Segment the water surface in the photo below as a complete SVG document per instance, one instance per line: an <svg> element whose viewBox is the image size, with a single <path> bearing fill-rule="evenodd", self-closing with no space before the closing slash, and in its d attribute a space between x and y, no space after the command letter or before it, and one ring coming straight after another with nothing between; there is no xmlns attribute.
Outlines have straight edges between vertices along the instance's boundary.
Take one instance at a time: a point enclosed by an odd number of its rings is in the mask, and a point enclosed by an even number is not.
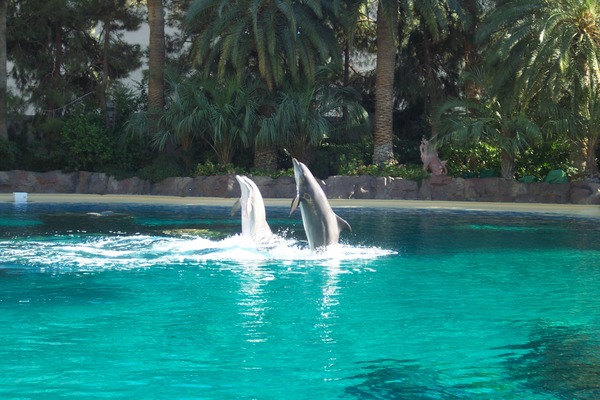
<svg viewBox="0 0 600 400"><path fill-rule="evenodd" d="M600 398L600 273L598 220L533 214L340 208L335 211L352 225L353 233L343 232L341 245L321 255L309 252L298 212L290 219L286 208L267 208L268 220L279 238L268 246L259 248L240 237L240 218L229 216L229 208L193 206L76 205L2 204L0 208L0 371L0 398L26 399L79 398L234 399L465 399L591 399Z"/></svg>

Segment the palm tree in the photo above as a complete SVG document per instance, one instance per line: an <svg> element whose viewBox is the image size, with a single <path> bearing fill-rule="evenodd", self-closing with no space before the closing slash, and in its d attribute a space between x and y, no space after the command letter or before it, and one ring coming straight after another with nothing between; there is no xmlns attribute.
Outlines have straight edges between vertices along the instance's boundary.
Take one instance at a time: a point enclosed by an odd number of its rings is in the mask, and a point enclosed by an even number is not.
<svg viewBox="0 0 600 400"><path fill-rule="evenodd" d="M340 58L334 32L330 25L323 22L323 0L294 1L242 0L238 1L222 0L199 0L192 4L187 15L188 27L199 34L194 47L195 60L209 72L215 68L219 76L234 74L241 79L248 68L257 70L271 90L289 81L300 84L313 82L317 67L325 62L339 62Z"/></svg>
<svg viewBox="0 0 600 400"><path fill-rule="evenodd" d="M274 111L269 117L261 118L259 124L260 128L258 135L260 140L270 140L275 141L285 148L292 156L303 161L309 161L311 150L319 146L322 140L329 136L334 129L332 121L335 117L344 115L344 125L341 129L363 128L368 129L368 116L366 111L356 100L356 92L350 87L338 87L330 85L325 77L328 71L323 68L318 75L317 83L299 88L288 88L280 91L272 105Z"/></svg>
<svg viewBox="0 0 600 400"><path fill-rule="evenodd" d="M580 129L569 132L573 137L578 138L586 153L585 175L590 176L597 176L598 168L595 152L598 141L598 132L591 125L600 85L600 4L595 0L510 0L497 8L489 15L479 32L479 39L489 45L489 61L496 64L501 63L504 73L498 75L497 87L510 80L515 80L526 104L538 98L542 106L552 103L568 104L574 120L580 121ZM586 126L581 126L581 121L588 121Z"/></svg>
<svg viewBox="0 0 600 400"><path fill-rule="evenodd" d="M396 59L399 46L406 46L407 39L416 31L420 32L422 46L419 50L421 64L419 69L424 71L427 96L431 103L435 103L436 97L434 81L438 80L434 66L432 46L446 36L450 31L449 26L455 25L465 30L470 24L472 16L463 9L477 9L472 0L462 2L449 0L405 0L401 1L393 0L379 0L377 15L377 51L375 115L374 146L373 162L380 166L394 159L393 148L393 129L392 118L395 105L397 101L394 95L394 75L396 71ZM402 29L399 29L398 16L402 17Z"/></svg>
<svg viewBox="0 0 600 400"><path fill-rule="evenodd" d="M164 11L163 0L147 0L148 15L149 29L150 27L149 42L148 65L149 69L148 92L148 113L150 128L153 131L158 128L157 123L158 119L164 108L165 103L164 99L165 53Z"/></svg>
<svg viewBox="0 0 600 400"><path fill-rule="evenodd" d="M397 50L398 10L398 2L394 0L389 1L379 0L377 10L377 58L375 92L375 108L373 142L374 142L373 159L374 164L381 166L394 160L393 147L393 131L394 87L394 76Z"/></svg>
<svg viewBox="0 0 600 400"><path fill-rule="evenodd" d="M191 5L187 15L187 24L191 32L197 35L194 45L194 58L207 74L215 73L220 78L232 76L242 79L248 72L257 73L264 81L269 91L273 92L283 85L289 83L300 86L313 84L318 66L325 63L338 63L340 59L337 43L331 24L323 23L324 16L323 7L331 2L324 0L292 1L244 0L236 1L224 0L198 0ZM257 137L255 144L255 168L274 169L276 158L276 142L260 140L262 138L273 139L265 135ZM262 109L265 118L269 116L270 108L266 107Z"/></svg>
<svg viewBox="0 0 600 400"><path fill-rule="evenodd" d="M542 136L540 129L525 113L521 106L520 98L513 96L508 96L501 98L493 94L490 75L480 69L471 74L466 74L466 79L474 80L476 85L482 90L483 95L476 99L449 99L439 108L436 119L440 128L434 140L442 143L447 142L453 142L469 146L482 142L491 145L500 149L501 159L501 177L507 179L513 179L515 170L515 159L522 150L541 140Z"/></svg>
<svg viewBox="0 0 600 400"><path fill-rule="evenodd" d="M196 141L205 140L213 150L220 164L224 165L231 162L234 151L242 145L247 147L250 143L251 134L255 129L257 110L259 103L256 94L257 86L250 78L242 82L232 78L219 80L207 78L200 74L195 74L189 77L175 76L169 76L168 82L171 94L169 104L160 121L162 129L154 135L154 142L159 148L163 148L169 141L181 145L184 154L188 154Z"/></svg>

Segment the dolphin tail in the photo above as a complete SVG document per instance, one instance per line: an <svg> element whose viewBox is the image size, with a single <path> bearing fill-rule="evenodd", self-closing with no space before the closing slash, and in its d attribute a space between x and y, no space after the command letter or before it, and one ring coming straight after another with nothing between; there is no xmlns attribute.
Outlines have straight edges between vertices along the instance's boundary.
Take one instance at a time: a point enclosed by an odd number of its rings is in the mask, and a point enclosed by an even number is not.
<svg viewBox="0 0 600 400"><path fill-rule="evenodd" d="M293 199L291 206L289 214L290 217L294 211L295 211L299 204L300 200L300 196L299 195L295 195L297 196Z"/></svg>
<svg viewBox="0 0 600 400"><path fill-rule="evenodd" d="M338 226L338 227L340 231L346 229L351 232L352 232L351 226L350 226L348 222L343 219L336 214L336 218Z"/></svg>

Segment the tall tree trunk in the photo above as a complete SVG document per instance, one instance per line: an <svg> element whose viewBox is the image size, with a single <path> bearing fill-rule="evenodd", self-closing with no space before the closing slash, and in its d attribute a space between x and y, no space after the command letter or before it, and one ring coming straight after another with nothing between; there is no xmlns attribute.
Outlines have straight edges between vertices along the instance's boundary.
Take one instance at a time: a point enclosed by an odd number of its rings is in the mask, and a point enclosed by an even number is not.
<svg viewBox="0 0 600 400"><path fill-rule="evenodd" d="M164 80L165 58L165 43L164 20L164 13L163 0L148 0L147 2L150 33L149 38L149 71L148 94L148 111L151 134L157 129L159 115L164 109Z"/></svg>
<svg viewBox="0 0 600 400"><path fill-rule="evenodd" d="M100 104L100 108L104 110L105 120L105 127L109 130L111 126L111 122L107 106L107 98L106 98L109 79L109 52L111 29L111 25L110 18L106 17L104 21L104 32L103 49L102 72L102 79L101 84L99 89L100 91L98 99Z"/></svg>
<svg viewBox="0 0 600 400"><path fill-rule="evenodd" d="M343 80L343 86L345 87L349 85L350 69L350 47L348 41L349 40L346 40L344 46L344 59Z"/></svg>
<svg viewBox="0 0 600 400"><path fill-rule="evenodd" d="M594 136L590 136L583 141L586 159L585 166L585 178L598 177L599 172L598 169L598 163L596 157L596 149L598 145L598 137Z"/></svg>
<svg viewBox="0 0 600 400"><path fill-rule="evenodd" d="M505 179L514 179L515 167L515 157L504 150L501 150L501 177Z"/></svg>
<svg viewBox="0 0 600 400"><path fill-rule="evenodd" d="M7 47L7 43L6 39L7 33L7 6L8 0L0 0L0 139L8 140L7 125Z"/></svg>
<svg viewBox="0 0 600 400"><path fill-rule="evenodd" d="M378 1L377 22L377 61L376 70L374 138L374 144L373 163L380 166L394 159L393 148L393 131L394 81L394 74L396 58L396 39L398 19L398 5L397 1L392 1L389 10L383 10L382 0Z"/></svg>
<svg viewBox="0 0 600 400"><path fill-rule="evenodd" d="M428 104L426 104L426 111L428 115L433 115L433 110L435 110L439 102L436 84L437 80L434 69L433 60L431 53L432 39L430 34L425 29L423 40L423 65L425 72L426 86L429 93L428 100ZM431 137L435 137L437 132L434 118L431 118Z"/></svg>

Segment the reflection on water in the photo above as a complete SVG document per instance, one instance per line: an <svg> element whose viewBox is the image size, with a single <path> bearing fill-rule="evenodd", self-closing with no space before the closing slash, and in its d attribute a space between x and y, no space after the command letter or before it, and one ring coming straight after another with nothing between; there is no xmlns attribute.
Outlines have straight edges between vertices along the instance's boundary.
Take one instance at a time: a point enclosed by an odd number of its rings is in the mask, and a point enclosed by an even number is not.
<svg viewBox="0 0 600 400"><path fill-rule="evenodd" d="M274 279L273 272L258 263L247 262L235 270L240 276L240 281L239 300L237 303L239 306L239 312L242 318L242 328L245 333L246 341L253 343L267 342L268 338L268 334L265 329L268 322L265 314L268 308L268 300L266 296L264 286Z"/></svg>
<svg viewBox="0 0 600 400"><path fill-rule="evenodd" d="M531 333L529 342L519 346L506 346L506 350L514 351L516 355L506 362L507 367L513 379L535 392L552 394L560 399L600 399L600 331L579 326L547 323L538 324Z"/></svg>
<svg viewBox="0 0 600 400"><path fill-rule="evenodd" d="M346 394L358 399L404 399L408 400L417 399L460 399L469 398L468 393L457 387L444 385L443 380L436 371L422 367L414 360L401 360L385 359L362 363L362 373L348 379L360 381L359 383L348 386L345 391Z"/></svg>

